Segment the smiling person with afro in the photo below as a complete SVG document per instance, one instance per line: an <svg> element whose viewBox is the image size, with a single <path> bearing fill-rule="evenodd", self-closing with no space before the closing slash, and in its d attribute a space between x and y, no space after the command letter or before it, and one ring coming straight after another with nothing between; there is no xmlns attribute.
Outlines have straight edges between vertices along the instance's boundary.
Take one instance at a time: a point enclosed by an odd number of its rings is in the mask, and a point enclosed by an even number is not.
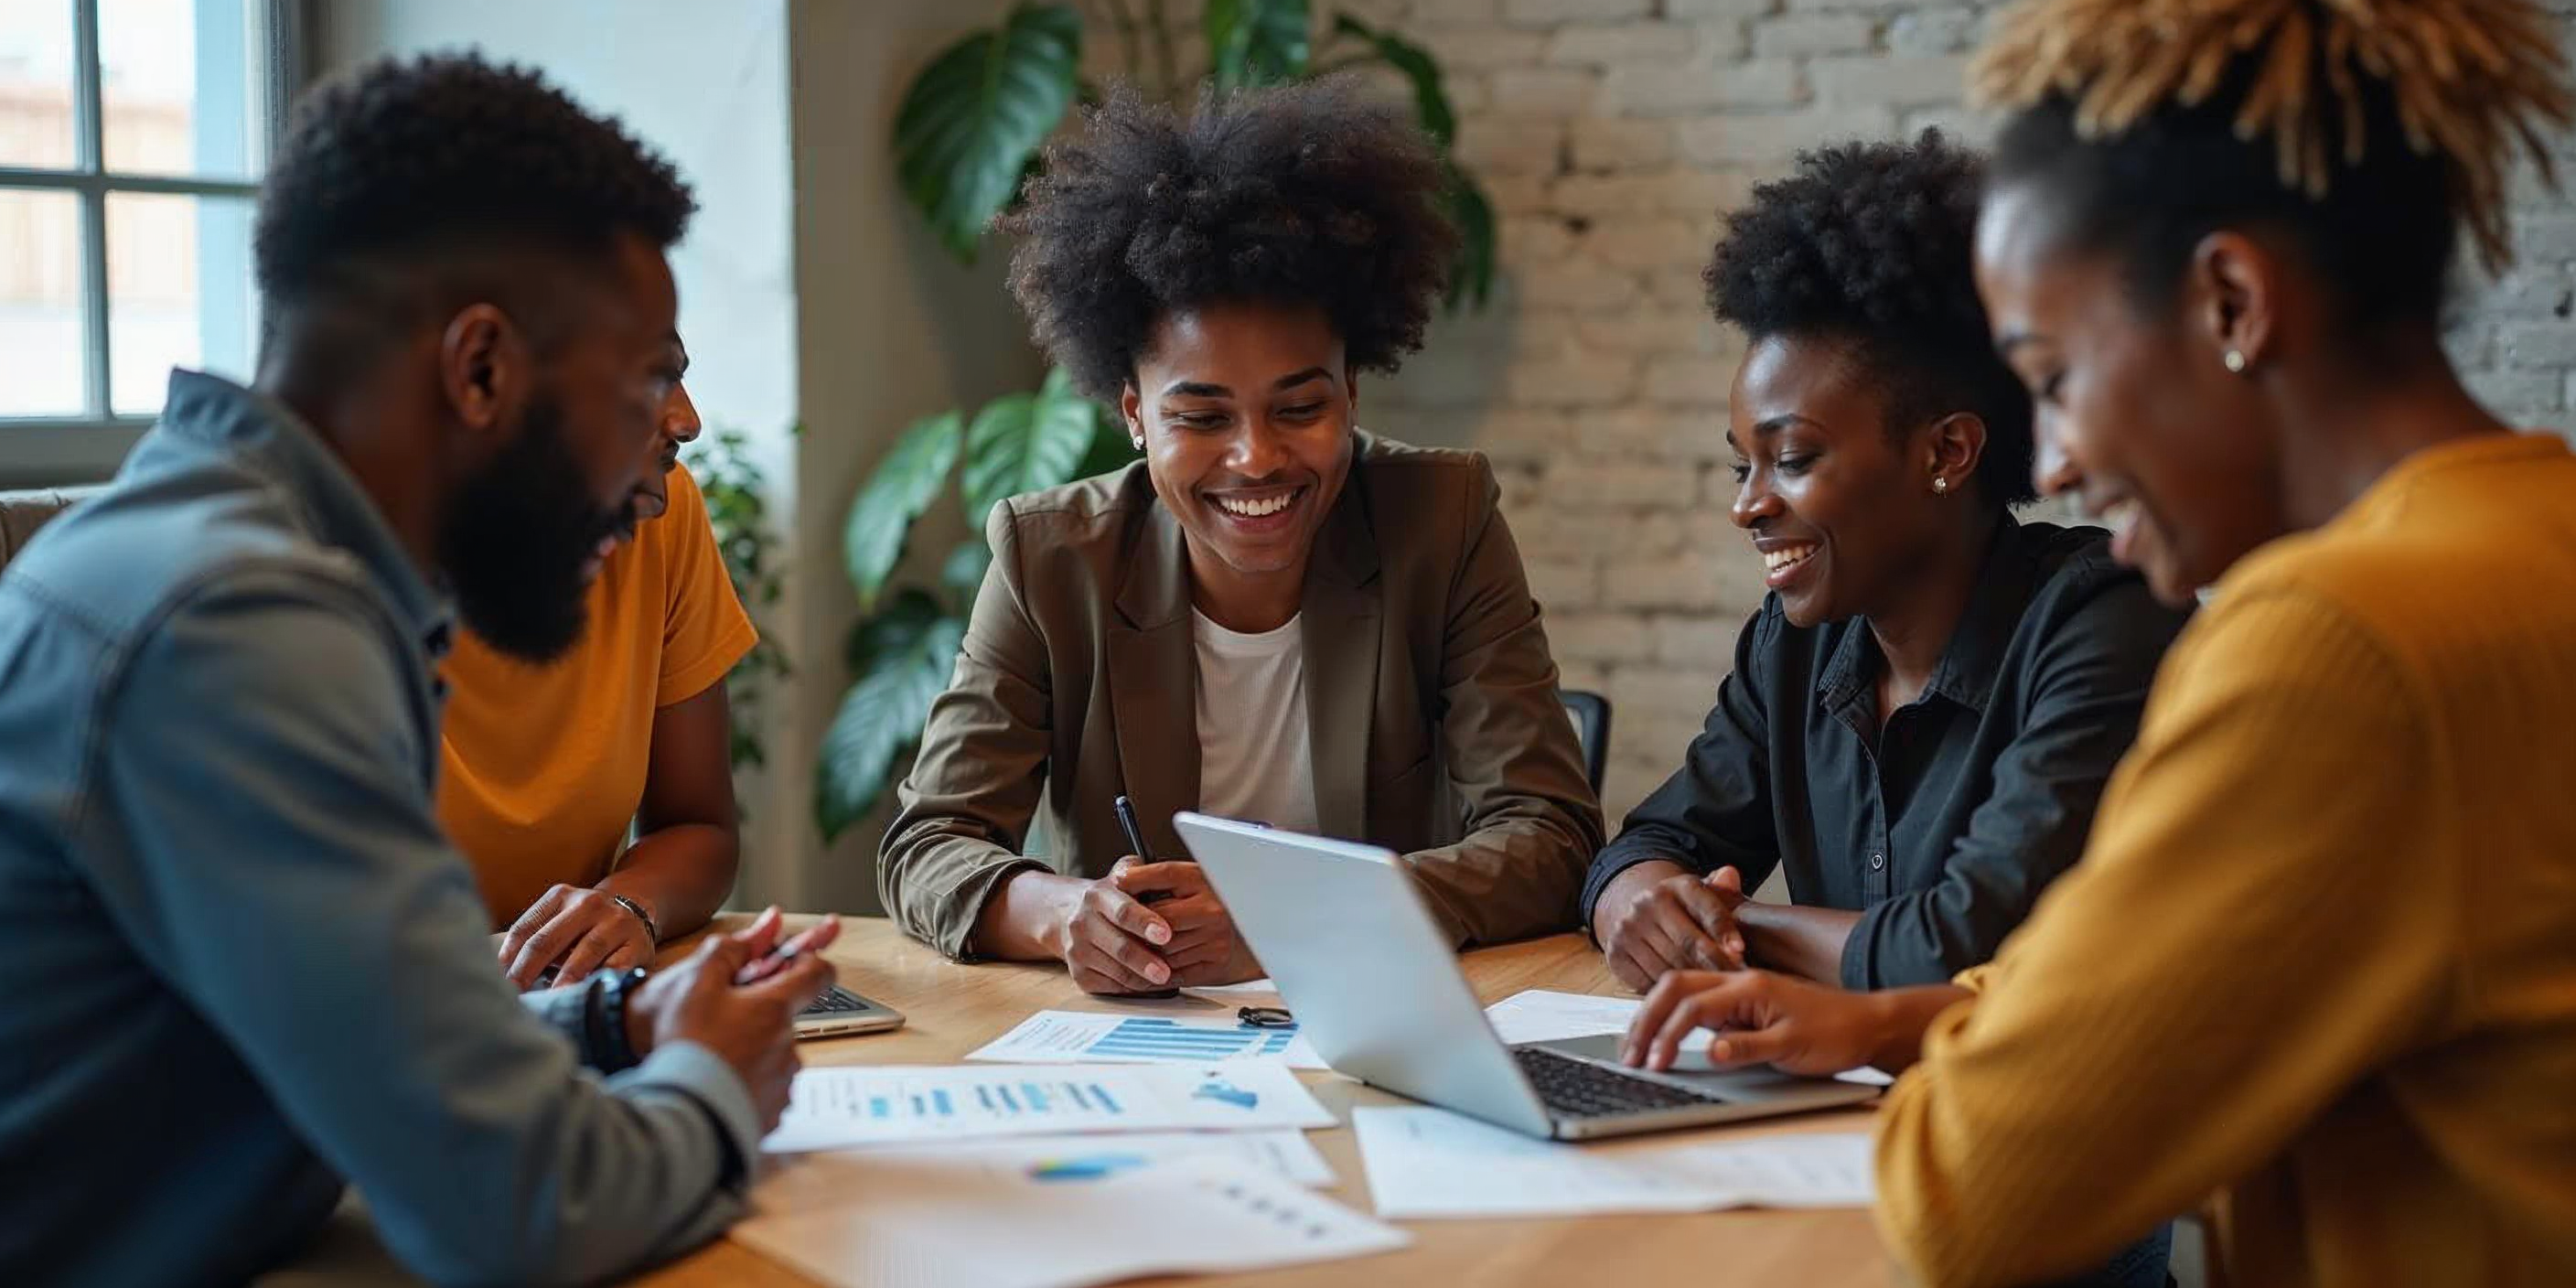
<svg viewBox="0 0 2576 1288"><path fill-rule="evenodd" d="M1556 697L1557 671L1486 461L1474 453L1414 448L1361 431L1356 416L1364 373L1389 372L1419 346L1458 243L1440 208L1447 178L1426 138L1344 81L1206 97L1188 115L1121 92L1089 115L1004 224L1021 239L1011 278L1037 339L1083 392L1113 406L1143 460L1098 478L1005 501L986 522L992 554L951 687L936 703L880 858L883 902L907 931L955 957L1062 961L1087 991L1122 994L1242 980L1262 973L1208 883L1185 855L1169 819L1182 808L1374 842L1395 849L1453 942L1490 942L1564 929L1602 824L1573 731ZM1112 804L1131 796L1151 856L1133 853ZM1043 824L1044 857L1029 852L1033 821Z"/></svg>
<svg viewBox="0 0 2576 1288"><path fill-rule="evenodd" d="M1593 868L1583 907L1616 975L1642 991L1672 970L1762 967L1852 989L1938 982L1987 959L2080 852L2101 791L2132 737L2155 667L2181 621L2111 559L2101 529L2017 521L2009 507L2032 496L2032 402L1992 349L1971 273L1982 161L1930 132L1914 143L1847 144L1807 155L1793 176L1764 186L1729 221L1706 275L1713 313L1750 343L1734 381L1727 434L1738 484L1730 515L1765 561L1769 595L1737 637L1736 662L1680 769L1636 810ZM1789 904L1746 899L1776 868L1786 874Z"/></svg>
<svg viewBox="0 0 2576 1288"><path fill-rule="evenodd" d="M2042 1283L2087 1266L2177 1214L2204 1215L2209 1282L2282 1288L2408 1285L2557 1288L2576 1282L2576 813L2567 774L2576 680L2576 454L2556 431L2521 431L2478 404L2444 342L2462 251L2507 267L2526 179L2541 182L2576 110L2555 9L2527 0L2026 0L2000 17L1969 76L1977 97L2004 114L1972 259L1994 344L2038 401L2043 490L2076 497L2114 526L2113 553L2171 603L2206 598L2166 663L2082 858L1989 965L1942 984L1855 994L1760 971L1669 975L1635 1017L1625 1054L1661 1065L1693 1030L1716 1030L1712 1059L1820 1073L1866 1062L1898 1077L1877 1118L1877 1226L1910 1281L1937 1287Z"/></svg>

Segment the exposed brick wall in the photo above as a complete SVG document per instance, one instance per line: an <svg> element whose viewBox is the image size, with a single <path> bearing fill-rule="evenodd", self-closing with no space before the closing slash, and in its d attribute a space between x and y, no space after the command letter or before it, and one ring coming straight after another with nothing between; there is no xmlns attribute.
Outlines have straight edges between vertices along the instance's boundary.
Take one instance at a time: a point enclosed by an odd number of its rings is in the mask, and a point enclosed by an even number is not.
<svg viewBox="0 0 2576 1288"><path fill-rule="evenodd" d="M1783 173L1798 150L1854 137L1909 137L1927 125L1982 143L1990 125L1963 105L1964 66L1998 3L1907 0L1314 0L1318 13L1353 12L1427 45L1440 61L1461 120L1459 150L1482 178L1501 215L1503 280L1485 313L1444 322L1398 378L1363 385L1363 424L1409 441L1477 446L1496 460L1510 516L1569 685L1605 692L1615 709L1606 805L1615 821L1673 768L1730 664L1735 633L1762 598L1758 566L1725 512L1733 490L1723 439L1726 396L1742 343L1707 317L1700 278L1723 211L1741 203L1754 183ZM2524 186L2516 202L2521 266L2494 287L2467 293L2451 330L2455 353L2473 388L2500 414L2525 425L2565 428L2576 405L2576 204ZM1198 0L1168 0L1183 75L1199 72ZM1091 41L1085 55L1095 77L1119 74L1112 41ZM2576 141L2560 139L2560 170L2576 177ZM2576 16L2576 0L2550 0L2553 9Z"/></svg>
<svg viewBox="0 0 2576 1288"><path fill-rule="evenodd" d="M1504 281L1485 315L1445 323L1401 377L1363 389L1364 422L1399 437L1480 446L1503 473L1507 506L1570 684L1607 693L1616 721L1605 801L1614 820L1672 770L1731 662L1734 634L1762 597L1757 564L1725 513L1732 491L1722 439L1727 391L1741 343L1707 318L1700 279L1720 215L1804 148L1853 136L1902 137L1931 124L1981 143L1988 125L1961 105L1966 58L1998 4L1871 0L1365 0L1353 6L1427 44L1442 61L1462 117L1460 149L1489 186L1502 220ZM2499 412L2528 425L2561 426L2576 398L2576 205L2527 192L2520 205L2522 268L2461 308L2454 345L2473 385Z"/></svg>

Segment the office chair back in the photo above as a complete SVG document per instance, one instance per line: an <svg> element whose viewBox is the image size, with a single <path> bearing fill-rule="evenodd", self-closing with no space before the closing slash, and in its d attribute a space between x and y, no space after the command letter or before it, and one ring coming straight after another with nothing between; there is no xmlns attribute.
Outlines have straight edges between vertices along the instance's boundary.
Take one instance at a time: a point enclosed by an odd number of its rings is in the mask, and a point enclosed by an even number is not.
<svg viewBox="0 0 2576 1288"><path fill-rule="evenodd" d="M1611 724L1611 708L1605 697L1588 691L1559 690L1560 700L1576 730L1588 780L1596 794L1601 790L1605 775L1607 750Z"/></svg>

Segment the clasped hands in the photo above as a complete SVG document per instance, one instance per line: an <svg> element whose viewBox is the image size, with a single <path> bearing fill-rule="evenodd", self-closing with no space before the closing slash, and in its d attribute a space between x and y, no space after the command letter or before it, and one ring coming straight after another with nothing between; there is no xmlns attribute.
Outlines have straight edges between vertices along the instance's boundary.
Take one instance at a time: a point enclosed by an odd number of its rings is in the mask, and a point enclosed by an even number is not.
<svg viewBox="0 0 2576 1288"><path fill-rule="evenodd" d="M1668 861L1650 859L1615 876L1596 903L1595 929L1612 972L1626 985L1642 994L1668 973L1679 970L1718 971L1742 970L1747 966L1747 945L1736 911L1746 900L1738 870L1723 866L1704 878Z"/></svg>
<svg viewBox="0 0 2576 1288"><path fill-rule="evenodd" d="M1074 981L1087 992L1098 994L1149 993L1173 987L1235 983L1263 974L1199 865L1187 861L1147 862L1131 856L1122 858L1106 876L1069 887L1048 918L1040 939L1051 953L1065 962Z"/></svg>

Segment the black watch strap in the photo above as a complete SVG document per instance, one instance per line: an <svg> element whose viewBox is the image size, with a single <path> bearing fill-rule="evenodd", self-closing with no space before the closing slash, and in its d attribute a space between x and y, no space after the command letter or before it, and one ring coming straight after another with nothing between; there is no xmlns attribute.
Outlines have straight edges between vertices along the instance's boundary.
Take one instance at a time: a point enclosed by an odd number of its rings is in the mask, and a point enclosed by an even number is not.
<svg viewBox="0 0 2576 1288"><path fill-rule="evenodd" d="M604 1073L615 1073L634 1067L642 1061L630 1039L626 1007L633 993L649 975L649 969L636 967L606 978L597 993L599 1000L592 1012L598 1022L592 1032L593 1050Z"/></svg>

